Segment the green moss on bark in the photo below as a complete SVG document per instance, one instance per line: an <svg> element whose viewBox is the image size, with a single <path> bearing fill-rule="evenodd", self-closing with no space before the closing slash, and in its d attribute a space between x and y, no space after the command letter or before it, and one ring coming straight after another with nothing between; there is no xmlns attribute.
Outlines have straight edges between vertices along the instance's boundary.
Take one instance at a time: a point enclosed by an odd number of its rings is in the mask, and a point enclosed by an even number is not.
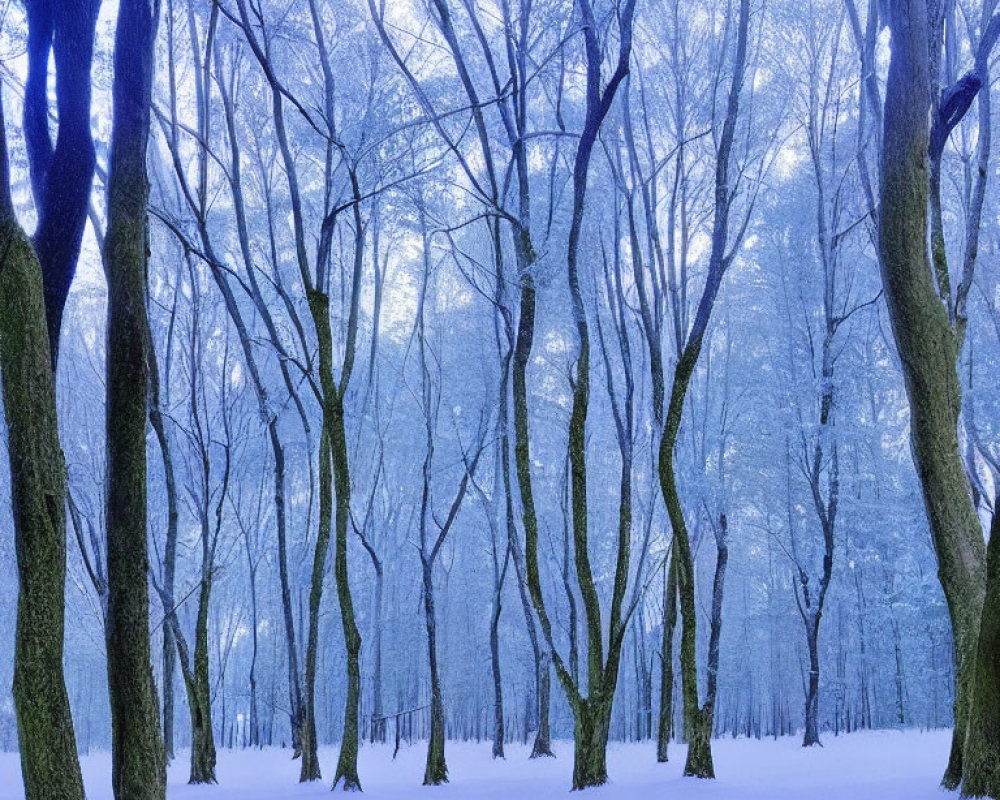
<svg viewBox="0 0 1000 800"><path fill-rule="evenodd" d="M28 240L12 215L0 219L0 363L8 440L19 585L13 688L26 800L83 800L84 794L71 715L63 674L64 602L66 566L65 497L65 463L58 436L54 377L51 368L40 264Z"/></svg>

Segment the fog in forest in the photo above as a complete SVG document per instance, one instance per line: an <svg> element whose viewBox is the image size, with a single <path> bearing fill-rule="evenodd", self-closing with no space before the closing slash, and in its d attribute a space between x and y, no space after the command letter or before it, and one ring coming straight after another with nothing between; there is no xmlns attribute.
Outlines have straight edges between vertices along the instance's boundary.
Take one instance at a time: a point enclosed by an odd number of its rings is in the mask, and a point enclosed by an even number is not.
<svg viewBox="0 0 1000 800"><path fill-rule="evenodd" d="M442 783L457 797L543 796L610 783L600 797L937 797L940 789L1000 799L1000 532L1000 310L998 160L992 147L1000 13L996 0L9 0L0 0L0 370L4 416L0 478L0 799L5 800L161 800L194 796L185 784L218 784L197 797L324 797L331 787L405 798Z"/></svg>

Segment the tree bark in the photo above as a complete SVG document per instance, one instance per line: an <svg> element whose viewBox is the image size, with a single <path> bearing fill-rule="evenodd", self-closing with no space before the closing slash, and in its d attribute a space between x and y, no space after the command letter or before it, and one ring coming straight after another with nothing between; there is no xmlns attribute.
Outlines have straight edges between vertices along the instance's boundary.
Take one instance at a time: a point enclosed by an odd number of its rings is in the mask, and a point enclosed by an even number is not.
<svg viewBox="0 0 1000 800"><path fill-rule="evenodd" d="M445 756L445 726L444 711L439 672L436 642L436 618L433 587L432 563L424 558L422 568L423 592L431 687L431 706L430 710L431 724L423 785L439 785L448 782L448 774Z"/></svg>
<svg viewBox="0 0 1000 800"><path fill-rule="evenodd" d="M704 709L699 709L696 654L696 615L694 581L694 563L687 526L679 495L674 468L674 453L689 385L699 357L716 297L733 252L727 253L729 216L732 197L729 179L731 153L739 111L740 96L746 67L749 20L749 1L741 0L733 75L728 97L727 109L716 159L715 204L708 275L692 326L676 366L669 397L665 427L659 450L659 479L672 529L682 625L680 658L685 729L689 744L684 774L704 778L715 778L710 745L711 723L709 718L707 735Z"/></svg>
<svg viewBox="0 0 1000 800"><path fill-rule="evenodd" d="M83 800L84 794L69 703L63 675L64 605L66 571L65 464L58 436L56 394L46 324L41 267L34 250L17 221L9 193L9 175L2 105L0 105L0 332L0 363L7 428L15 543L19 583L13 688L24 790L27 800L47 800L54 797Z"/></svg>
<svg viewBox="0 0 1000 800"><path fill-rule="evenodd" d="M348 577L347 529L350 516L350 478L343 403L343 394L346 387L343 383L334 400L333 451L333 465L336 493L335 575L346 649L347 687L342 738L334 786L342 785L345 791L360 791L361 785L357 770L359 732L358 723L360 700L360 659L361 637L356 624Z"/></svg>
<svg viewBox="0 0 1000 800"><path fill-rule="evenodd" d="M91 130L91 70L96 20L100 6L100 1L55 3L50 0L28 0L25 4L28 20L28 73L25 87L24 128L32 188L38 211L38 222L32 241L42 270L51 360L54 372L58 357L62 315L75 273L85 226L95 164L95 153ZM50 55L54 60L57 76L57 103L58 133L54 146L50 136L49 71Z"/></svg>
<svg viewBox="0 0 1000 800"><path fill-rule="evenodd" d="M962 796L1000 798L1000 665L997 654L1000 650L1000 514L994 512L987 552L987 589L980 623L973 690L973 701L971 705L963 766Z"/></svg>
<svg viewBox="0 0 1000 800"><path fill-rule="evenodd" d="M151 667L149 615L146 493L146 432L149 355L148 322L145 303L149 239L147 209L149 186L146 170L157 4L148 0L123 0L119 10L114 61L113 122L109 163L108 226L104 255L108 286L107 391L107 520L109 593L107 635L109 693L111 698L113 787L118 800L162 800L165 796L165 756L159 726L157 695Z"/></svg>
<svg viewBox="0 0 1000 800"><path fill-rule="evenodd" d="M664 584L663 621L661 648L661 670L658 731L657 738L657 762L668 763L668 753L669 741L673 732L673 689L674 679L673 656L673 642L677 618L677 594L676 573L672 553L665 568Z"/></svg>
<svg viewBox="0 0 1000 800"><path fill-rule="evenodd" d="M927 247L929 118L931 91L928 44L930 35L926 0L897 0L891 4L892 48L886 89L881 159L879 261L888 310L900 358L910 407L912 455L921 480L926 511L938 559L940 579L948 605L952 628L956 680L952 747L942 785L953 790L962 781L964 741L971 699L977 636L985 589L986 561L981 528L971 498L968 480L958 443L957 424L960 407L960 387L956 366L957 348L948 313L936 293Z"/></svg>

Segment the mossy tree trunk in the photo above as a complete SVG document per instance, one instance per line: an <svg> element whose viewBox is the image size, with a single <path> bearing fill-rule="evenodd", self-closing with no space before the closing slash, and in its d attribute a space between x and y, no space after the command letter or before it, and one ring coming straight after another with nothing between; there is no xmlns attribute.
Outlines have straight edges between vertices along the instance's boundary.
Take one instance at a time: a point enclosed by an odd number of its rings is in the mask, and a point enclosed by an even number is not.
<svg viewBox="0 0 1000 800"><path fill-rule="evenodd" d="M114 61L113 118L108 177L108 227L103 257L108 281L107 396L107 539L109 596L107 631L108 673L112 718L112 772L115 797L130 800L162 800L165 796L165 756L160 732L157 696L151 665L148 588L146 443L149 343L145 299L149 240L147 209L149 187L146 170L157 4L148 0L122 0L119 10Z"/></svg>
<svg viewBox="0 0 1000 800"><path fill-rule="evenodd" d="M15 542L19 582L13 687L25 797L29 800L83 800L84 794L71 715L63 674L64 602L66 561L65 500L65 464L58 438L55 385L51 364L39 261L17 220L10 200L3 116L0 108L0 341L0 365L8 439Z"/></svg>
<svg viewBox="0 0 1000 800"><path fill-rule="evenodd" d="M574 714L574 760L572 790L580 790L605 784L608 780L606 755L610 721L611 704L609 700L600 697L584 701Z"/></svg>
<svg viewBox="0 0 1000 800"><path fill-rule="evenodd" d="M193 683L189 692L189 705L192 723L191 766L189 784L216 783L216 757L211 708L211 687L209 671L208 628L209 601L212 587L212 576L210 571L202 577L199 598L195 637Z"/></svg>
<svg viewBox="0 0 1000 800"><path fill-rule="evenodd" d="M335 574L346 653L346 676L347 680L343 732L333 787L341 786L345 791L361 791L361 785L357 770L359 731L360 685L360 659L361 637L356 624L349 584L347 542L347 533L350 516L350 478L343 398L346 384L343 379L335 397L333 434L333 464L336 492Z"/></svg>
<svg viewBox="0 0 1000 800"><path fill-rule="evenodd" d="M333 478L331 444L335 396L333 373L332 331L329 319L329 300L324 292L313 290L308 296L309 306L318 338L318 357L323 404L320 438L318 480L319 484L318 525L310 583L307 639L304 678L303 717L301 732L301 760L300 783L321 779L316 732L315 709L315 690L321 602L333 520Z"/></svg>
<svg viewBox="0 0 1000 800"><path fill-rule="evenodd" d="M28 800L82 800L84 793L63 670L66 561L66 469L58 432L55 374L62 312L79 256L94 167L94 149L90 131L91 65L98 3L53 4L30 0L24 4L27 18L27 75L24 99L24 137L38 222L32 243L19 225L11 197L4 113L0 99L0 363L8 437L14 541L19 581L14 663L13 691L25 795ZM50 64L54 60L56 72L56 109L50 106ZM53 145L50 121L54 110L58 118L58 137Z"/></svg>
<svg viewBox="0 0 1000 800"><path fill-rule="evenodd" d="M957 428L960 405L960 386L956 366L958 344L950 320L950 312L940 300L928 251L929 126L932 86L928 42L932 42L927 0L901 0L890 5L891 55L886 88L881 156L879 262L889 315L901 362L910 409L912 453L922 485L926 511L938 560L939 575L951 618L955 672L954 731L948 765L942 783L947 788L955 788L962 782L964 749L975 671L975 653L986 582L986 559L981 528L970 494L969 483L959 446Z"/></svg>
<svg viewBox="0 0 1000 800"><path fill-rule="evenodd" d="M586 430L590 396L590 331L579 278L579 247L583 224L590 160L600 129L628 72L632 42L633 0L626 0L617 19L619 42L617 58L606 85L602 85L602 44L590 0L580 0L586 53L586 115L573 162L573 201L566 255L567 274L577 349L567 450L569 462L570 510L576 585L582 598L587 644L587 694L557 651L541 587L538 551L538 525L532 492L525 371L533 340L535 303L534 288L522 274L522 316L514 356L515 459L524 517L526 582L547 650L574 716L574 790L605 784L607 727L617 683L622 644L629 613L623 610L630 558L631 514L631 391L626 389L627 423L615 407L615 420L622 460L622 480L615 572L608 626L608 647L605 653L601 605L590 561L588 527ZM612 404L616 404L614 386L608 383Z"/></svg>
<svg viewBox="0 0 1000 800"><path fill-rule="evenodd" d="M1000 662L997 655L1000 650L1000 513L994 512L987 552L987 590L983 607L977 645L976 665L967 739L965 745L962 796L1000 798Z"/></svg>
<svg viewBox="0 0 1000 800"><path fill-rule="evenodd" d="M208 671L207 626L207 611L211 588L211 578L203 578L199 590L199 602L196 626L194 658L192 662L187 640L181 630L175 609L168 612L165 624L173 633L172 639L176 646L188 703L191 731L189 784L213 784L217 782L215 774L216 756L211 710L211 688Z"/></svg>
<svg viewBox="0 0 1000 800"><path fill-rule="evenodd" d="M676 571L682 624L680 656L685 733L689 743L684 775L714 779L714 768L711 752L711 731L715 692L707 693L705 706L700 706L697 679L694 562L687 525L677 486L674 464L675 449L687 393L702 347L721 282L735 252L729 241L729 221L732 198L730 186L730 160L739 114L740 98L746 67L749 24L749 1L741 0L738 15L736 46L726 112L716 158L715 203L708 273L692 326L676 366L669 396L665 426L659 449L659 479L673 533L673 558Z"/></svg>
<svg viewBox="0 0 1000 800"><path fill-rule="evenodd" d="M361 791L357 765L358 757L361 680L360 667L361 635L357 627L349 576L348 543L348 527L351 517L351 478L344 401L354 371L365 248L365 226L361 214L362 195L356 165L348 167L352 196L351 210L353 218L353 253L347 326L339 383L333 388L332 407L333 414L331 431L332 461L336 495L335 542L335 579L346 653L346 676L347 680L342 738L333 788L341 787L346 791ZM332 94L334 82L328 57L324 46L321 50L328 100L328 111L332 117ZM320 30L315 2L311 4L316 30Z"/></svg>

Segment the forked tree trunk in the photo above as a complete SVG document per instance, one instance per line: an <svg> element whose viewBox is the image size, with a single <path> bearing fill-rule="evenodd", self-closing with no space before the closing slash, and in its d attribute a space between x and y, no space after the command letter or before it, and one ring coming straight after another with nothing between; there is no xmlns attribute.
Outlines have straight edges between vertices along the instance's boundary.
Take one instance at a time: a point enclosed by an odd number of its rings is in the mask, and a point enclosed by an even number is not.
<svg viewBox="0 0 1000 800"><path fill-rule="evenodd" d="M606 756L611 712L611 702L602 699L594 700L584 700L574 715L574 761L572 790L580 790L603 785L608 781Z"/></svg>

